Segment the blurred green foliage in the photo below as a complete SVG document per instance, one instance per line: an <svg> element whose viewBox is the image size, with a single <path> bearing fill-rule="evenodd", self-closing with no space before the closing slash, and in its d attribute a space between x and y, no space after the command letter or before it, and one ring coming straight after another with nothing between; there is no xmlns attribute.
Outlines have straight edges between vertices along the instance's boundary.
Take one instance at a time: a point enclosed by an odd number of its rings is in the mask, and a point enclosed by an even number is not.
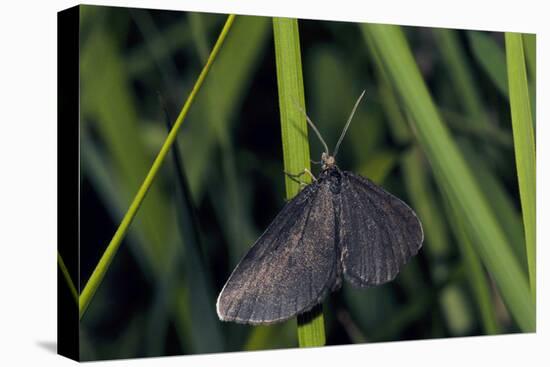
<svg viewBox="0 0 550 367"><path fill-rule="evenodd" d="M502 33L406 27L390 27L339 22L299 20L306 107L328 144L333 147L357 96L366 88L366 100L359 108L338 156L339 167L368 176L411 205L422 220L426 237L423 250L392 283L362 291L346 285L326 299L324 311L327 345L516 332L530 329L528 315L518 316L514 305L524 283L501 285L501 246L526 280L528 273L518 180L515 165L504 40ZM182 175L178 175L173 155L169 155L81 323L81 359L86 360L297 347L296 322L256 327L219 322L215 309L216 297L236 263L284 204L285 191L275 58L271 18L238 16L178 136ZM163 96L173 117L180 110L225 21L225 15L88 6L81 6L81 221L80 278L76 288L82 289L106 247L168 133L157 92ZM411 104L424 92L414 85L395 77L408 67L418 68L421 82L454 149L450 154L444 145L433 158L436 135L427 135L422 113ZM501 234L498 239L475 232L486 223L469 223L468 197L457 197L454 188L463 185L461 172L468 174L484 204L484 215ZM530 100L534 101L536 73L534 36L523 36ZM316 161L323 149L314 135L310 134L310 153ZM383 39L396 31L403 33L402 46ZM410 48L412 59L400 59L396 53ZM447 154L461 157L457 168Z"/></svg>

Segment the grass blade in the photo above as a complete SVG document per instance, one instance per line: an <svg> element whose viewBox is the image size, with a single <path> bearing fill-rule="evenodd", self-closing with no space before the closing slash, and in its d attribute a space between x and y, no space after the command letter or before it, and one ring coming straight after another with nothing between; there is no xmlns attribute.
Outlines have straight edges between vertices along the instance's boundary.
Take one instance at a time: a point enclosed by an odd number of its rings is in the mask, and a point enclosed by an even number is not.
<svg viewBox="0 0 550 367"><path fill-rule="evenodd" d="M531 114L529 94L522 38L522 34L506 32L505 36L506 52L510 99L510 103L516 164L521 202L525 235L526 249L530 283L533 300L536 296L536 269L535 256L536 244L535 240L536 232L536 167L534 131Z"/></svg>
<svg viewBox="0 0 550 367"><path fill-rule="evenodd" d="M111 166L109 162L102 157L97 146L90 137L86 129L82 129L81 134L81 145L86 147L81 154L81 170L83 178L90 180L97 191L100 198L106 204L106 208L112 221L115 222L124 215L126 209L122 191L118 188L114 173L115 171ZM130 230L127 235L129 242L130 248L133 253L135 258L139 263L144 275L148 280L153 281L155 274L152 261L148 260L143 250L146 242L145 231L135 230Z"/></svg>
<svg viewBox="0 0 550 367"><path fill-rule="evenodd" d="M399 96L411 116L412 128L431 165L440 186L444 186L448 190L452 200L457 203L458 215L464 218L468 232L475 236L476 250L496 282L509 310L522 330L533 331L535 327L535 309L530 295L528 283L509 245L506 237L492 213L488 204L465 161L460 153L447 128L443 123L425 84L402 30L396 26L366 24L361 27L363 31L370 34Z"/></svg>
<svg viewBox="0 0 550 367"><path fill-rule="evenodd" d="M136 107L136 97L131 87L131 81L126 72L124 61L113 33L109 28L100 24L91 33L83 45L81 53L82 87L81 97L82 121L82 131L89 136L93 136L96 132L99 139L97 146L104 157L103 162L108 162L109 172L112 181L119 192L119 201L123 203L123 214L149 168L150 155L139 128L140 122L140 112ZM166 254L166 235L173 225L167 210L167 200L158 186L153 186L148 194L136 218L139 225L129 232L141 232L146 241L136 243L141 247L139 255L141 264L147 262L155 272L159 270ZM81 290L87 281L92 269L86 269L81 278ZM83 145L83 155L88 154L88 146ZM121 217L116 217L115 222L119 221Z"/></svg>
<svg viewBox="0 0 550 367"><path fill-rule="evenodd" d="M450 252L448 228L437 200L429 176L429 167L424 161L419 147L414 147L403 157L402 164L402 168L405 181L405 186L411 201L417 213L423 224L425 235L425 240L427 243L426 249L430 254L431 258L436 262L446 258ZM438 279L437 272L434 272L434 278Z"/></svg>
<svg viewBox="0 0 550 367"><path fill-rule="evenodd" d="M195 352L200 353L207 353L220 352L224 350L221 332L214 305L215 296L212 292L212 282L204 256L201 235L195 207L191 196L179 147L176 140L172 150L172 156L175 169L176 182L176 199L178 203L176 209L179 225L181 239L184 243L186 251L183 263L185 278L188 284L191 313L192 318L191 322L195 343ZM169 132L173 126L165 106L166 123Z"/></svg>
<svg viewBox="0 0 550 367"><path fill-rule="evenodd" d="M494 214L510 243L513 251L525 275L528 276L528 270L525 247L525 242L523 226L521 215L515 204L513 199L507 191L503 184L492 170L491 164L483 159L482 153L475 153L474 144L464 139L457 139L459 145L462 153L472 171L476 173L481 190L487 199L491 207Z"/></svg>
<svg viewBox="0 0 550 367"><path fill-rule="evenodd" d="M536 34L522 34L524 50L525 55L527 64L528 73L528 77L529 81L534 82L536 78Z"/></svg>
<svg viewBox="0 0 550 367"><path fill-rule="evenodd" d="M507 78L504 52L494 39L492 39L488 33L477 31L467 31L467 35L470 43L474 58L489 77L497 89L504 97L508 98Z"/></svg>
<svg viewBox="0 0 550 367"><path fill-rule="evenodd" d="M260 57L266 45L271 29L270 19L262 17L238 17L225 43L224 52L218 59L212 70L208 80L203 87L203 96L197 104L197 110L204 110L204 118L194 121L195 127L204 130L206 124L212 138L210 146L200 147L206 154L199 159L194 148L201 143L190 142L182 147L184 155L192 158L187 160L186 166L198 172L207 172L216 147L219 151L220 159L219 179L224 181L226 190L221 194L216 185L207 185L203 181L199 187L207 187L212 200L215 204L215 211L229 244L229 262L236 265L249 245L257 238L245 192L246 179L241 173L237 164L239 151L235 149L233 138L233 127L236 121L236 112L244 101ZM204 43L204 39L197 37L197 52L207 47ZM191 189L193 194L193 178L189 174ZM204 18L196 15L193 19L200 20ZM227 216L228 209L234 214ZM200 21L195 26L200 28Z"/></svg>
<svg viewBox="0 0 550 367"><path fill-rule="evenodd" d="M185 118L213 63L234 20L235 16L230 14L227 20L214 47L206 64L200 74L176 121L142 184L132 202L122 221L84 288L79 299L79 314L81 318L99 286L121 243L130 225L154 180Z"/></svg>
<svg viewBox="0 0 550 367"><path fill-rule="evenodd" d="M524 50L526 60L527 68L527 74L529 86L529 93L531 105L531 110L533 122L533 128L536 129L536 34L522 34Z"/></svg>
<svg viewBox="0 0 550 367"><path fill-rule="evenodd" d="M435 38L446 66L449 69L447 74L451 80L452 84L457 90L456 96L459 100L466 114L470 117L469 121L476 126L488 126L489 122L482 105L482 99L476 87L472 73L467 62L466 56L459 44L458 36L456 31L448 29L433 29Z"/></svg>
<svg viewBox="0 0 550 367"><path fill-rule="evenodd" d="M468 270L466 273L472 291L476 299L484 330L486 334L493 335L499 333L499 326L496 318L491 299L491 293L490 286L484 273L482 265L474 250L474 245L471 241L465 228L464 222L461 217L457 215L458 211L452 200L443 200L448 214L454 224L453 228L465 266Z"/></svg>
<svg viewBox="0 0 550 367"><path fill-rule="evenodd" d="M59 267L68 286L71 293L71 294L75 300L75 301L78 305L78 297L79 299L78 293L73 282L66 266L59 252L58 252L57 256L58 262Z"/></svg>
<svg viewBox="0 0 550 367"><path fill-rule="evenodd" d="M296 105L304 106L304 93L298 24L297 19L279 18L274 18L273 23L279 99L284 162L285 171L293 174L302 172L305 168L310 169L310 159L306 119ZM322 310L322 304L310 311L298 316L298 339L300 347L320 346L325 344L324 321ZM299 184L295 182L286 176L285 180L287 200L293 198L300 190Z"/></svg>

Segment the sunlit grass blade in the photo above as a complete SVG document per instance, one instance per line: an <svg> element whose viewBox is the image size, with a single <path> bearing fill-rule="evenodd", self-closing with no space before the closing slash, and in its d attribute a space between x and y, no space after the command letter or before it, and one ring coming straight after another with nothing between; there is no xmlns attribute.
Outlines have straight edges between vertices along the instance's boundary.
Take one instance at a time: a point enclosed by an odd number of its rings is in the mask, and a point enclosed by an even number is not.
<svg viewBox="0 0 550 367"><path fill-rule="evenodd" d="M298 23L296 19L280 18L274 18L273 22L278 88L284 163L284 170L289 173L296 174L310 168L310 159L306 119L296 105L305 106L301 56ZM324 321L322 310L322 304L313 310L298 316L298 339L300 347L319 346L325 344ZM290 178L285 176L286 193L287 199L293 198L300 190L299 184Z"/></svg>
<svg viewBox="0 0 550 367"><path fill-rule="evenodd" d="M230 14L211 53L207 63L204 67L199 76L174 125L149 171L112 239L97 265L83 290L79 300L79 315L82 317L92 298L98 288L131 224L156 176L171 146L174 141L181 126L217 55L230 29L235 17L236 16Z"/></svg>
<svg viewBox="0 0 550 367"><path fill-rule="evenodd" d="M526 61L527 65L528 79L531 81L535 81L536 77L536 34L522 34L523 44Z"/></svg>
<svg viewBox="0 0 550 367"><path fill-rule="evenodd" d="M75 300L75 301L78 305L78 293L66 266L59 252L58 252L57 256L58 264L64 278L71 293L71 294Z"/></svg>
<svg viewBox="0 0 550 367"><path fill-rule="evenodd" d="M533 123L533 128L536 129L536 62L536 34L522 34L523 43L525 56L527 67L527 74L529 86L529 93L531 106L531 110Z"/></svg>
<svg viewBox="0 0 550 367"><path fill-rule="evenodd" d="M536 173L535 141L531 113L528 85L522 39L522 35L518 33L510 33L506 32L505 36L508 77L510 97L510 103L516 163L524 226L527 258L529 270L529 277L533 299L536 297L536 264L535 260L536 241Z"/></svg>
<svg viewBox="0 0 550 367"><path fill-rule="evenodd" d="M457 202L459 215L465 219L467 232L475 236L476 251L495 280L510 312L522 330L533 331L535 327L535 312L527 281L500 226L491 212L487 202L459 150L442 121L425 84L403 33L399 27L391 26L364 24L361 29L371 35L382 60L386 66L393 85L411 116L412 128L431 165L439 186L444 185L452 200Z"/></svg>

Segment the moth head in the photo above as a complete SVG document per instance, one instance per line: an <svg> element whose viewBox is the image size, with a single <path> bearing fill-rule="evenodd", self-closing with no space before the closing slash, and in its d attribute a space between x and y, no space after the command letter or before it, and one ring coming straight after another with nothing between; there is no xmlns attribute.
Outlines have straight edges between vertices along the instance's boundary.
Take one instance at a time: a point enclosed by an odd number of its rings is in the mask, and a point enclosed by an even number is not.
<svg viewBox="0 0 550 367"><path fill-rule="evenodd" d="M359 104L365 93L365 89L357 100L343 130L332 154L329 153L329 150L327 145L316 126L307 115L304 109L295 103L297 108L303 113L305 117L307 122L311 127L318 137L324 148L321 158L322 168L324 170L335 166L336 164L335 158L338 152L339 147L348 129L357 108Z"/></svg>
<svg viewBox="0 0 550 367"><path fill-rule="evenodd" d="M337 164L336 163L335 157L325 152L323 152L321 156L322 168L322 170L325 170L333 167Z"/></svg>

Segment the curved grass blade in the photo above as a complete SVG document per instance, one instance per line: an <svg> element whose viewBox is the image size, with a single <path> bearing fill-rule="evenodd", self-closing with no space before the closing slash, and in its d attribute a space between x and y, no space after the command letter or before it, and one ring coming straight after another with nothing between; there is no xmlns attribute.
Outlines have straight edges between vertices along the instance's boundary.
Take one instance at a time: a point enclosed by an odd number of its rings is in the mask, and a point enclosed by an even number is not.
<svg viewBox="0 0 550 367"><path fill-rule="evenodd" d="M307 136L307 124L304 116L296 105L304 106L304 93L298 24L297 19L279 18L273 18L273 25L279 98L284 164L284 171L294 174L302 172L305 168L310 169L310 161L309 146ZM325 344L324 321L321 304L312 310L297 316L298 328L298 339L300 347L320 346ZM299 184L285 175L286 195L288 200L294 197L299 191Z"/></svg>
<svg viewBox="0 0 550 367"><path fill-rule="evenodd" d="M79 300L79 314L81 318L100 284L120 245L129 227L154 180L181 126L215 59L230 29L236 15L229 15L225 24L206 64L200 74L176 121L173 128L172 128L144 181L139 189L123 219L112 239L83 290Z"/></svg>
<svg viewBox="0 0 550 367"><path fill-rule="evenodd" d="M440 186L445 186L452 200L458 204L459 215L464 218L468 232L475 236L476 250L496 282L509 310L520 327L524 331L533 331L535 327L535 311L527 281L516 258L513 254L506 237L492 213L488 204L459 150L442 121L420 73L404 35L399 27L373 24L366 24L361 27L363 31L370 34L399 96L411 116L412 128L430 163Z"/></svg>
<svg viewBox="0 0 550 367"><path fill-rule="evenodd" d="M516 162L525 236L526 249L530 283L533 300L536 296L536 265L535 261L536 241L536 173L535 142L529 95L523 46L521 33L506 33L505 36L507 65L510 97L510 103Z"/></svg>

